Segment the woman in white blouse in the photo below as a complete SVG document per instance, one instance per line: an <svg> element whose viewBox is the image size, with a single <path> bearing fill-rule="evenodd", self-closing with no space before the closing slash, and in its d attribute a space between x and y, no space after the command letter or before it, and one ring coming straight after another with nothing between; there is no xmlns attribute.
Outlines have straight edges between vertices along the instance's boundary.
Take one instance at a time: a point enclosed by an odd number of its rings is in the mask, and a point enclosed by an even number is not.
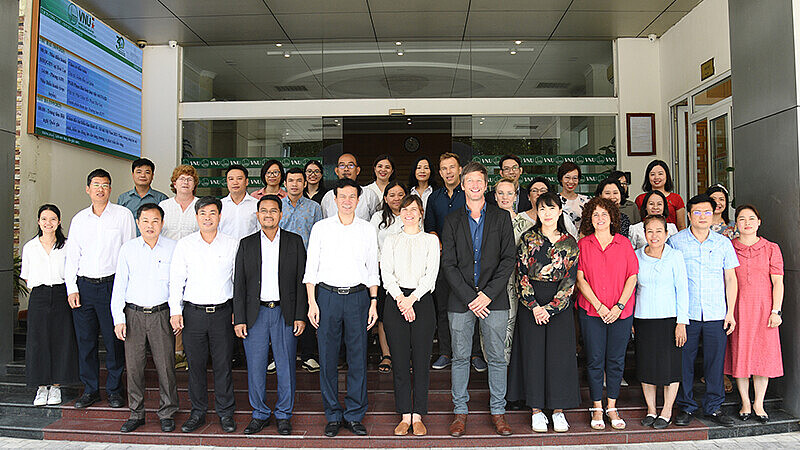
<svg viewBox="0 0 800 450"><path fill-rule="evenodd" d="M649 216L663 216L665 220L669 220L669 210L666 198L660 191L653 190L645 194L643 200L640 210L640 214L643 219ZM644 221L631 225L629 229L630 239L634 249L637 250L647 245L647 241L645 233ZM667 238L678 232L676 224L667 222Z"/></svg>
<svg viewBox="0 0 800 450"><path fill-rule="evenodd" d="M26 379L29 387L39 386L33 403L35 406L56 405L61 403L60 384L78 384L78 355L71 309L68 304L64 273L66 254L65 245L66 239L61 228L60 211L55 205L45 204L38 209L38 233L36 237L25 244L22 251L22 264L20 276L31 290L28 305L26 351Z"/></svg>
<svg viewBox="0 0 800 450"><path fill-rule="evenodd" d="M160 207L164 210L164 219L161 235L174 240L178 240L194 232L199 230L194 207L197 200L195 194L199 179L197 172L194 167L187 165L179 165L173 171L171 178L171 189L176 195L159 203Z"/></svg>
<svg viewBox="0 0 800 450"><path fill-rule="evenodd" d="M391 234L399 233L402 229L402 223L399 218L400 212L400 204L407 193L404 186L395 181L391 181L386 185L382 195L382 208L374 213L370 222L377 230L378 246L378 257L380 258L381 250L386 237ZM378 299L378 320L377 327L378 338L382 353L382 357L377 370L381 373L389 373L392 369L392 361L390 349L387 342L383 322L385 291L382 286L379 286Z"/></svg>
<svg viewBox="0 0 800 450"><path fill-rule="evenodd" d="M395 429L395 435L406 435L411 427L414 435L425 435L427 431L421 417L427 413L430 361L434 332L436 324L436 312L431 294L434 288L439 269L440 252L438 239L434 235L423 233L421 223L424 211L421 199L413 194L403 198L400 209L400 215L403 225L401 232L387 236L381 253L380 264L383 285L388 293L385 304L385 327L395 366L393 371L396 409L402 415L402 419ZM413 371L413 395L412 390L412 367Z"/></svg>

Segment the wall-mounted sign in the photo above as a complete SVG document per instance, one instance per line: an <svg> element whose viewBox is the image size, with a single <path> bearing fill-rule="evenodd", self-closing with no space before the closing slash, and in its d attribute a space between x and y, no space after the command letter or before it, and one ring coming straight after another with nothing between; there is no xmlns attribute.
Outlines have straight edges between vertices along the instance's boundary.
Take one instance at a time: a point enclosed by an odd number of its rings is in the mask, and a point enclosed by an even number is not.
<svg viewBox="0 0 800 450"><path fill-rule="evenodd" d="M656 154L655 117L655 113L628 113L626 117L627 131L627 156L651 156Z"/></svg>
<svg viewBox="0 0 800 450"><path fill-rule="evenodd" d="M701 81L706 79L714 75L715 71L714 64L714 58L711 59L701 64L700 68L701 70Z"/></svg>

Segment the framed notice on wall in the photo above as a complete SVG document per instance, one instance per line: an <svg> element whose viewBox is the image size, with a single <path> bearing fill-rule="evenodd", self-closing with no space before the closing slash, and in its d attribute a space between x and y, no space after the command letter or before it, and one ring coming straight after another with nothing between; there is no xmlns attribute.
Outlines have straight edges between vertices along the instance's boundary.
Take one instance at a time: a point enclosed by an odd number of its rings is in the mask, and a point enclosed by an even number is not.
<svg viewBox="0 0 800 450"><path fill-rule="evenodd" d="M626 117L627 131L627 152L628 156L651 156L656 154L655 118L655 114L651 113L628 113Z"/></svg>

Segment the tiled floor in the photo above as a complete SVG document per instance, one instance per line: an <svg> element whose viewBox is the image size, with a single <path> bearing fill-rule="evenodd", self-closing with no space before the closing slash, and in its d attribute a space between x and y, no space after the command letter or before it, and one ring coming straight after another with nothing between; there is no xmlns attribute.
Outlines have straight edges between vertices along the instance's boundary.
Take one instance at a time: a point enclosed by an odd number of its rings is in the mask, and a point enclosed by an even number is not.
<svg viewBox="0 0 800 450"><path fill-rule="evenodd" d="M544 448L556 448L589 450L593 449L604 450L621 448L640 449L655 449L698 450L750 448L789 449L800 448L800 432L751 437L698 441L638 444L599 446L551 447ZM69 450L166 450L176 448L175 446L121 444L93 443L32 440L0 437L0 448L35 448ZM231 447L188 447L179 448L190 449L218 449ZM473 450L466 447L451 450ZM518 449L522 447L509 447L509 449Z"/></svg>

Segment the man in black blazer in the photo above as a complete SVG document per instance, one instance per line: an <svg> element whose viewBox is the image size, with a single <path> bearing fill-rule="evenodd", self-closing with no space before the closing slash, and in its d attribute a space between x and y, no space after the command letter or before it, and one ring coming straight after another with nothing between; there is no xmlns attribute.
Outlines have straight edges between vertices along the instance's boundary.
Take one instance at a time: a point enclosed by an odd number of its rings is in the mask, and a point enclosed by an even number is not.
<svg viewBox="0 0 800 450"><path fill-rule="evenodd" d="M515 185L517 194L514 206L514 211L518 213L530 210L532 207L530 200L528 189L520 185L520 178L523 173L521 159L515 155L508 154L501 157L499 164L502 176L512 179ZM486 200L489 204L496 205L495 190L490 188L485 195Z"/></svg>
<svg viewBox="0 0 800 450"><path fill-rule="evenodd" d="M258 200L257 215L261 231L241 239L236 257L234 275L234 333L243 340L247 362L248 374L249 399L253 410L252 419L243 433L254 434L269 424L272 412L265 402L266 375L270 342L277 370L277 388L278 396L274 413L279 434L287 435L291 432L290 418L292 414L295 391L295 361L297 338L304 330L308 304L306 290L302 282L306 260L305 248L301 236L279 228L282 211L281 199L275 195L267 195Z"/></svg>
<svg viewBox="0 0 800 450"><path fill-rule="evenodd" d="M455 418L449 429L451 435L457 437L465 433L467 414L469 365L475 321L478 320L489 370L490 411L493 424L498 435L511 435L511 429L504 416L505 406L507 364L505 359L504 348L509 309L509 302L506 287L516 261L516 256L512 226L509 213L487 203L484 196L487 188L488 174L485 166L472 161L462 170L462 185L466 198L466 207L447 215L442 233L442 260L443 272L451 288L448 304L453 356L451 378Z"/></svg>

